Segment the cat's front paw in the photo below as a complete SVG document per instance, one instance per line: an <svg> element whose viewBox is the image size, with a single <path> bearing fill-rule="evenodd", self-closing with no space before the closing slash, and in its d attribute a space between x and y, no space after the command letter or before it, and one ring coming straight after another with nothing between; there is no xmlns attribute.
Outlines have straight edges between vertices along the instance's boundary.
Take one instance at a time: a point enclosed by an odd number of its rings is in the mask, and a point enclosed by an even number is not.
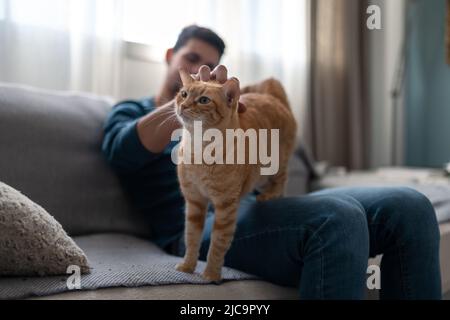
<svg viewBox="0 0 450 320"><path fill-rule="evenodd" d="M221 282L222 278L221 276L221 272L220 271L216 271L206 270L202 273L202 276L205 280L213 282Z"/></svg>
<svg viewBox="0 0 450 320"><path fill-rule="evenodd" d="M184 262L176 265L176 270L181 272L188 273L194 273L196 266L191 264L185 264Z"/></svg>

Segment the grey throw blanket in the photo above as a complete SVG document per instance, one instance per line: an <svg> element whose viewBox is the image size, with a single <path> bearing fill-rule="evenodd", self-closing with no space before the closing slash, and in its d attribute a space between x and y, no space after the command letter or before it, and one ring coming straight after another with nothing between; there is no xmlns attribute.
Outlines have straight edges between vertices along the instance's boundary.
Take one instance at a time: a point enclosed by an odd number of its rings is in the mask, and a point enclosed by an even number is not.
<svg viewBox="0 0 450 320"><path fill-rule="evenodd" d="M136 287L152 285L179 284L209 284L199 276L206 264L200 261L195 275L187 274L176 271L175 266L182 258L168 255L149 241L122 234L103 234L74 238L75 242L83 249L89 260L92 270L91 274L81 276L81 290L92 290L110 287ZM19 299L37 296L46 296L69 291L67 285L68 276L36 278L0 278L0 299ZM223 281L232 280L257 279L257 277L229 268L223 268Z"/></svg>

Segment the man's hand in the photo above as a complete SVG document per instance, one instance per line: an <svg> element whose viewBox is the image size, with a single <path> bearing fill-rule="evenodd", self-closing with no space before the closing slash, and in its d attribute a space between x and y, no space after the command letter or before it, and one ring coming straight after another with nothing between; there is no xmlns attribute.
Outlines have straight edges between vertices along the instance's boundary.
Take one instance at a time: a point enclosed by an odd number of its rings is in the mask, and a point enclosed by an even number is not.
<svg viewBox="0 0 450 320"><path fill-rule="evenodd" d="M212 72L211 69L207 66L205 65L200 68L198 73L195 75L193 75L194 79L206 82L211 81L217 81L222 84L224 84L228 79L228 71L226 67L222 65L217 66Z"/></svg>
<svg viewBox="0 0 450 320"><path fill-rule="evenodd" d="M161 153L171 141L171 137L174 130L181 128L182 126L175 114L175 100L173 100L168 103L160 107L155 111L143 117L138 121L137 128L139 138L146 149L154 153ZM196 75L193 75L194 79L206 82L214 80L222 84L229 80L240 82L235 78L228 79L228 71L226 67L222 65L217 66L213 71L206 65L201 67ZM240 113L245 112L245 107L240 102L239 109Z"/></svg>
<svg viewBox="0 0 450 320"><path fill-rule="evenodd" d="M237 78L233 77L229 79L228 78L228 71L226 67L222 65L218 65L212 72L208 66L202 66L199 71L197 75L193 75L194 79L206 82L211 81L217 81L221 84L223 84L229 80L236 81L239 85L239 81ZM238 112L243 114L246 110L246 109L245 105L241 102L239 102Z"/></svg>

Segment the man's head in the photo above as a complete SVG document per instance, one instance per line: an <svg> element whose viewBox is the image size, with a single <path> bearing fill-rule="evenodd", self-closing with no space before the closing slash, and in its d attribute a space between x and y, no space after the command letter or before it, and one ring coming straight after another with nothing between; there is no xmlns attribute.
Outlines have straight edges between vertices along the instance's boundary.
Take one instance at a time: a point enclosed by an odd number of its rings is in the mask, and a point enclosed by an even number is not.
<svg viewBox="0 0 450 320"><path fill-rule="evenodd" d="M194 25L186 27L182 30L174 47L168 50L166 54L166 61L168 65L168 72L166 80L166 85L170 86L170 90L175 95L182 86L179 74L179 69L184 69L192 74L196 74L202 65L208 65L212 70L218 65L225 50L225 42L215 33L212 30Z"/></svg>

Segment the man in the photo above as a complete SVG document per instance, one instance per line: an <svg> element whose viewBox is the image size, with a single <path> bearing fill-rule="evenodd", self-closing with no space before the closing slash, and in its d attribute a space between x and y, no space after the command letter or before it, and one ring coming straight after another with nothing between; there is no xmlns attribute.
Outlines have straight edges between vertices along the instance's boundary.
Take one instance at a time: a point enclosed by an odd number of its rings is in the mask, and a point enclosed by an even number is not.
<svg viewBox="0 0 450 320"><path fill-rule="evenodd" d="M441 289L439 259L439 231L434 210L427 198L414 190L403 188L328 189L301 197L286 198L256 203L254 195L249 195L241 202L236 233L232 245L225 258L225 265L253 274L279 285L298 287L300 299L360 299L364 297L368 257L384 254L381 269L381 299L441 299ZM223 83L227 80L226 68L218 66L225 49L225 43L211 30L191 25L182 31L174 48L167 51L166 57L168 71L162 87L154 97L136 101L126 101L115 106L106 122L103 149L104 154L119 176L130 198L148 219L151 230L152 240L167 252L180 256L184 256L184 202L179 189L176 173L176 168L171 159L171 151L176 143L170 141L171 133L180 126L173 115L173 99L181 86L178 71L182 67L206 81L212 77ZM200 258L206 260L214 217L211 212L206 220Z"/></svg>

